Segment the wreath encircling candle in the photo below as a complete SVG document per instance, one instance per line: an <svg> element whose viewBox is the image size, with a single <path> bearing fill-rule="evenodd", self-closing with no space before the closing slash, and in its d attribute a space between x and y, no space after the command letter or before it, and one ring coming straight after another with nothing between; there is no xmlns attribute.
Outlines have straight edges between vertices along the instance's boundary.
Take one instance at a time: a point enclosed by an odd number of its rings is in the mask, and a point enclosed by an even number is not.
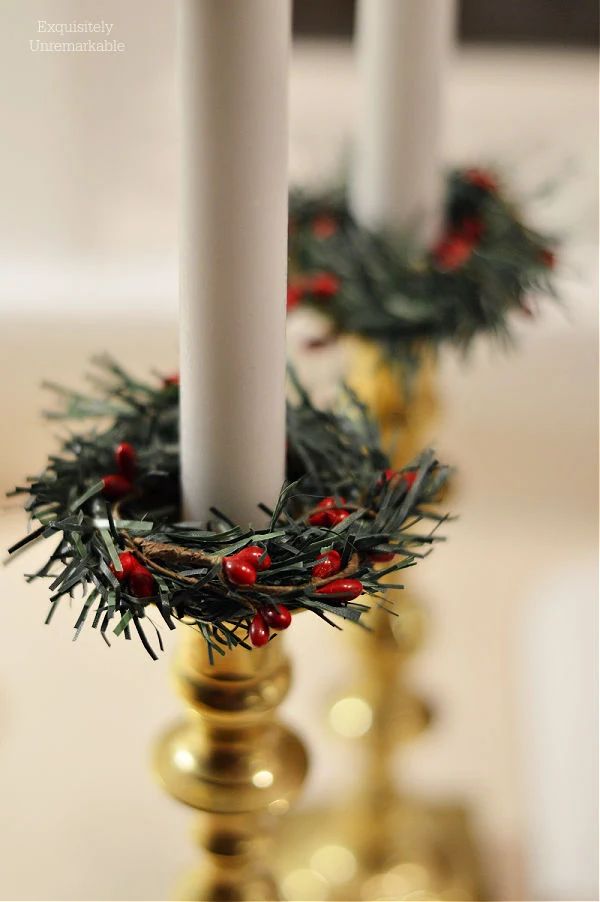
<svg viewBox="0 0 600 902"><path fill-rule="evenodd" d="M439 241L431 248L416 247L405 237L370 230L361 226L352 214L342 193L318 196L297 192L291 196L289 236L290 272L287 303L289 311L303 304L313 307L331 319L333 337L346 332L378 341L393 358L414 361L420 347L448 341L464 349L478 333L489 333L505 339L510 335L509 320L512 312L531 317L539 294L553 295L552 273L555 263L555 241L528 227L511 201L504 195L498 177L490 171L472 168L451 173L448 179L443 231Z"/></svg>
<svg viewBox="0 0 600 902"><path fill-rule="evenodd" d="M232 522L225 512L212 509L213 520L205 527L179 521L178 377L163 378L156 386L133 378L113 360L101 358L103 394L93 397L51 386L63 397L64 409L49 416L71 419L108 418L104 428L68 435L59 454L50 457L46 470L13 493L29 495L25 508L41 525L9 550L14 553L38 539L58 537L58 543L42 568L27 578L49 578L51 599L48 623L62 600L82 589L84 600L75 623L76 636L87 623L107 640L108 631L130 637L133 628L152 657L156 657L143 625L153 625L160 649L163 643L150 615L154 608L170 629L178 619L200 631L211 655L237 644L263 646L275 631L288 628L294 612L307 609L329 622L332 614L356 622L367 608L360 596L371 596L379 603L382 577L414 564L437 539L436 528L446 518L434 508L449 472L427 450L405 470L394 471L379 444L377 429L358 400L350 392L345 414L318 410L298 385L298 401L288 407L288 479L272 511L256 501L269 524L259 529Z"/></svg>

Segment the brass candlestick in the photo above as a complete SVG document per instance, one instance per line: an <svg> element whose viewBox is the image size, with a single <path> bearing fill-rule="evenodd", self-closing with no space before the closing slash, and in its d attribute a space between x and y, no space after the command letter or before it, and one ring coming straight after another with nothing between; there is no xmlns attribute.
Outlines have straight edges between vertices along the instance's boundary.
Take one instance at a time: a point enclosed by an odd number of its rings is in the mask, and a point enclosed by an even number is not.
<svg viewBox="0 0 600 902"><path fill-rule="evenodd" d="M209 663L205 641L190 629L175 661L176 688L188 706L188 719L169 730L157 744L155 766L166 790L178 800L202 812L195 837L207 855L201 865L184 878L174 898L185 900L268 900L281 898L270 865L270 836L281 815L285 814L301 786L307 770L307 754L296 736L276 720L276 710L290 686L290 667L280 635L263 647L249 651L239 646Z"/></svg>
<svg viewBox="0 0 600 902"><path fill-rule="evenodd" d="M397 616L392 618L383 608L373 608L364 620L372 631L355 633L354 644L362 663L357 672L361 674L360 689L343 693L334 704L329 719L333 729L347 737L361 733L369 737L365 747L367 784L375 800L388 794L393 786L390 770L391 756L398 743L411 739L423 730L430 720L429 706L410 691L406 677L406 663L422 642L425 626L423 609L407 589L386 592L388 601ZM348 382L378 422L384 447L391 449L392 463L398 469L406 465L427 444L438 410L434 379L435 369L433 356L424 350L414 375L405 380L384 361L377 346L360 339L351 339L350 344L351 365ZM367 712L368 727L361 731L353 722L353 710ZM397 575L392 574L389 581L397 582Z"/></svg>
<svg viewBox="0 0 600 902"><path fill-rule="evenodd" d="M407 372L403 378L400 364L391 364L382 358L382 354L377 345L360 338L347 338L346 351L348 371L346 381L367 407L371 415L378 423L382 440L382 446L391 453L393 464L398 467L405 465L426 446L431 437L431 428L437 416L439 408L435 386L435 358L427 348L422 351L414 373Z"/></svg>
<svg viewBox="0 0 600 902"><path fill-rule="evenodd" d="M409 590L391 591L386 598L398 616L392 617L381 609L373 609L366 618L372 632L346 631L353 639L359 664L354 670L359 676L338 695L328 713L329 725L343 738L361 740L364 753L364 770L356 784L362 788L344 804L332 809L306 812L292 818L283 831L279 853L286 898L293 900L392 900L424 898L470 900L480 897L480 876L466 812L461 805L433 805L411 796L404 787L397 787L392 771L393 757L400 746L420 733L430 721L430 706L411 691L407 675L409 659L421 645L425 627L424 609ZM379 422L385 444L395 443L393 465L401 468L426 444L437 411L433 357L425 353L408 393L395 373L384 363L375 345L352 339L348 382Z"/></svg>

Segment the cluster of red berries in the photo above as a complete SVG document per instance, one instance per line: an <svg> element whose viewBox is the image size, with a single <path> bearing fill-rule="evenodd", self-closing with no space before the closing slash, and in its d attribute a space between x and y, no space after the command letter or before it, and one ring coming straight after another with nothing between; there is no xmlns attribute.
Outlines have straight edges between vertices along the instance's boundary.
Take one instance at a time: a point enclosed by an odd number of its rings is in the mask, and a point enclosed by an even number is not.
<svg viewBox="0 0 600 902"><path fill-rule="evenodd" d="M287 293L287 310L289 311L293 309L308 295L320 300L324 300L332 298L339 292L341 285L341 281L335 274L328 272L321 272L310 275L297 277L289 282Z"/></svg>
<svg viewBox="0 0 600 902"><path fill-rule="evenodd" d="M485 230L485 226L481 218L474 216L464 219L439 241L433 249L433 257L438 267L447 271L454 271L464 265L470 258L475 248L480 242Z"/></svg>
<svg viewBox="0 0 600 902"><path fill-rule="evenodd" d="M312 223L312 231L315 237L323 240L331 237L338 231L338 224L335 218L329 214L321 214L314 219Z"/></svg>
<svg viewBox="0 0 600 902"><path fill-rule="evenodd" d="M236 585L251 586L256 582L258 572L268 571L272 563L271 558L265 549L257 545L250 545L232 555L224 557L222 564L223 572L228 581Z"/></svg>
<svg viewBox="0 0 600 902"><path fill-rule="evenodd" d="M437 266L446 271L453 271L463 266L470 258L475 248L482 239L485 229L485 224L479 216L466 216L457 224L453 225L450 231L442 237L433 249L432 253ZM486 194L495 194L498 190L498 181L494 174L482 169L473 168L465 171L463 177L465 182Z"/></svg>
<svg viewBox="0 0 600 902"><path fill-rule="evenodd" d="M115 462L118 473L105 475L102 479L103 487L102 492L105 498L112 501L121 499L133 491L133 482L137 468L137 455L134 447L129 442L120 442L115 451Z"/></svg>
<svg viewBox="0 0 600 902"><path fill-rule="evenodd" d="M260 612L255 613L251 621L249 632L249 638L253 646L258 647L264 646L269 640L271 629L278 631L284 630L288 628L291 622L292 616L288 608L282 605L276 604L271 604L263 607Z"/></svg>
<svg viewBox="0 0 600 902"><path fill-rule="evenodd" d="M311 572L314 579L326 579L338 573L341 568L342 558L340 554L337 550L333 549L319 555L316 563L313 567Z"/></svg>
<svg viewBox="0 0 600 902"><path fill-rule="evenodd" d="M446 271L454 271L462 267L471 257L477 242L469 239L455 232L453 232L440 240L433 250L433 256L438 267Z"/></svg>
<svg viewBox="0 0 600 902"><path fill-rule="evenodd" d="M316 510L308 516L308 521L310 525L330 528L341 522L349 516L350 512L342 506L347 502L341 497L338 499L332 496L324 497L317 505ZM338 505L338 500L341 505Z"/></svg>
<svg viewBox="0 0 600 902"><path fill-rule="evenodd" d="M544 247L540 252L539 256L542 263L546 267L550 269L554 269L556 264L556 256L554 252Z"/></svg>
<svg viewBox="0 0 600 902"><path fill-rule="evenodd" d="M288 608L282 605L271 604L265 606L253 616L249 630L249 638L253 646L258 647L265 645L269 641L271 629L280 631L288 628L291 622L292 616ZM341 578L327 583L316 589L317 594L335 596L335 600L339 603L344 603L360 596L363 591L363 586L360 580L351 578ZM314 579L325 579L339 572L341 567L341 556L337 550L331 550L320 555L311 571Z"/></svg>
<svg viewBox="0 0 600 902"><path fill-rule="evenodd" d="M356 598L364 591L360 580L349 578L341 578L327 583L316 590L317 594L328 595L336 595L339 602L346 602ZM342 561L341 554L337 550L333 549L319 555L316 563L313 567L311 572L314 579L326 579L340 572Z"/></svg>
<svg viewBox="0 0 600 902"><path fill-rule="evenodd" d="M346 499L341 496L327 496L318 503L315 510L308 516L309 525L331 528L341 522L349 516L350 512L346 507ZM380 489L396 477L400 477L407 491L412 487L417 475L415 471L407 471L402 473L388 467L382 474L377 485Z"/></svg>
<svg viewBox="0 0 600 902"><path fill-rule="evenodd" d="M338 221L333 215L326 213L322 213L314 218L311 224L311 229L315 237L319 239L328 239L338 231ZM292 235L296 233L297 229L297 223L291 216L288 221L288 235Z"/></svg>
<svg viewBox="0 0 600 902"><path fill-rule="evenodd" d="M222 565L223 571L228 581L236 585L245 586L252 586L256 581L258 572L268 570L272 562L271 558L264 548L256 545L251 545L230 556L224 557ZM283 630L288 628L292 619L289 609L281 605L272 604L264 606L261 611L256 613L252 618L249 630L249 638L252 645L256 647L264 646L270 639L270 629Z"/></svg>
<svg viewBox="0 0 600 902"><path fill-rule="evenodd" d="M259 545L250 545L232 555L224 557L222 564L223 572L228 582L240 586L251 586L255 584L258 573L268 570L272 563L270 555ZM273 603L265 606L253 616L249 630L249 639L253 646L258 647L265 645L269 639L271 630L283 630L288 628L291 622L292 616L288 608L280 604ZM327 583L316 589L317 594L336 596L335 600L341 603L357 598L363 591L361 580L340 578ZM312 577L319 580L329 578L340 572L342 560L340 553L334 549L320 555L312 569Z"/></svg>
<svg viewBox="0 0 600 902"><path fill-rule="evenodd" d="M108 567L120 583L124 583L129 589L132 595L142 598L153 596L155 593L155 581L151 572L141 563L137 559L131 552L124 552L118 555L122 570L118 570L112 563Z"/></svg>
<svg viewBox="0 0 600 902"><path fill-rule="evenodd" d="M331 577L341 570L341 556L338 551L334 549L320 555L312 571L313 578L324 579ZM362 585L356 580L351 579L347 580L342 579L327 584L316 591L322 594L328 594L340 592L345 593L352 593L358 588L356 584L360 585L360 590L343 600L350 600L362 593ZM394 552L372 551L368 556L370 561L375 563L392 561L395 556Z"/></svg>
<svg viewBox="0 0 600 902"><path fill-rule="evenodd" d="M476 168L469 168L464 173L463 177L465 182L488 193L496 193L499 187L498 180L495 174L487 170Z"/></svg>

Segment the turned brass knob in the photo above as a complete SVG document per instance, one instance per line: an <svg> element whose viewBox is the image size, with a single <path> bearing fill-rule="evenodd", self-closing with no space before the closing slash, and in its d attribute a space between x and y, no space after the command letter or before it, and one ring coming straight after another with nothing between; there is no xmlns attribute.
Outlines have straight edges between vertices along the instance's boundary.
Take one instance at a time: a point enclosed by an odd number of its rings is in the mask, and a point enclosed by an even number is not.
<svg viewBox="0 0 600 902"><path fill-rule="evenodd" d="M177 892L177 899L246 900L278 899L278 891L269 866L270 837L280 816L286 813L300 789L307 770L307 756L299 739L276 719L276 710L289 689L290 667L284 654L282 637L276 637L263 648L250 651L237 646L210 664L203 638L191 633L183 644L175 664L174 675L177 689L188 705L187 718L168 730L156 746L155 768L165 788L173 797L203 813L194 836L205 852L205 862L184 879Z"/></svg>

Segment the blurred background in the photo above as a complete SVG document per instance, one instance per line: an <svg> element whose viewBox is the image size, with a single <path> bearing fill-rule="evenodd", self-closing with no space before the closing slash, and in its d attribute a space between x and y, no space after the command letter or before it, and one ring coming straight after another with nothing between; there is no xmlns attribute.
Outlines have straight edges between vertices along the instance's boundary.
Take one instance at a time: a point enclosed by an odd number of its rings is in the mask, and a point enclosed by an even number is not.
<svg viewBox="0 0 600 902"><path fill-rule="evenodd" d="M466 361L444 351L438 373L442 412L430 441L460 470L449 541L415 572L411 583L430 611L430 636L413 667L414 682L435 702L437 721L398 761L398 775L424 794L465 799L472 810L496 899L597 899L597 390L598 10L588 0L466 0L460 6L456 45L446 88L444 162L499 167L535 225L563 239L558 277L562 304L544 303L539 319L516 324L518 347L508 355L481 340ZM42 467L55 439L38 412L49 402L39 388L45 377L77 387L91 355L106 350L139 374L177 368L177 164L174 56L174 4L151 0L5 0L0 7L0 107L4 131L0 151L0 288L2 370L0 408L4 430L0 470L1 491ZM152 741L179 710L168 683L169 655L152 664L140 647L116 640L110 652L94 633L71 643L71 618L66 610L46 629L46 586L25 586L21 573L35 563L36 551L0 572L0 789L1 899L163 899L194 853L187 831L191 816L154 786L147 767ZM350 0L297 0L291 79L291 171L294 184L326 186L342 173L355 120L356 81L350 40L353 10ZM316 753L303 804L344 797L352 783L356 750L326 732L327 700L353 666L346 640L303 616L294 631L295 684L284 711ZM122 55L31 53L38 20L114 22L112 36L127 43ZM0 537L4 548L24 533L26 520L16 504L4 501ZM337 365L317 350L304 367L321 391ZM550 179L555 189L541 200L538 190Z"/></svg>
<svg viewBox="0 0 600 902"><path fill-rule="evenodd" d="M457 38L460 43L486 42L497 44L501 42L533 46L542 45L595 47L598 43L598 6L591 0L582 0L575 5L568 0L525 0L506 0L501 4L491 0L461 0L458 6L457 27ZM356 0L329 0L325 3L314 0L298 0L294 4L294 32L299 36L351 38L355 24Z"/></svg>

